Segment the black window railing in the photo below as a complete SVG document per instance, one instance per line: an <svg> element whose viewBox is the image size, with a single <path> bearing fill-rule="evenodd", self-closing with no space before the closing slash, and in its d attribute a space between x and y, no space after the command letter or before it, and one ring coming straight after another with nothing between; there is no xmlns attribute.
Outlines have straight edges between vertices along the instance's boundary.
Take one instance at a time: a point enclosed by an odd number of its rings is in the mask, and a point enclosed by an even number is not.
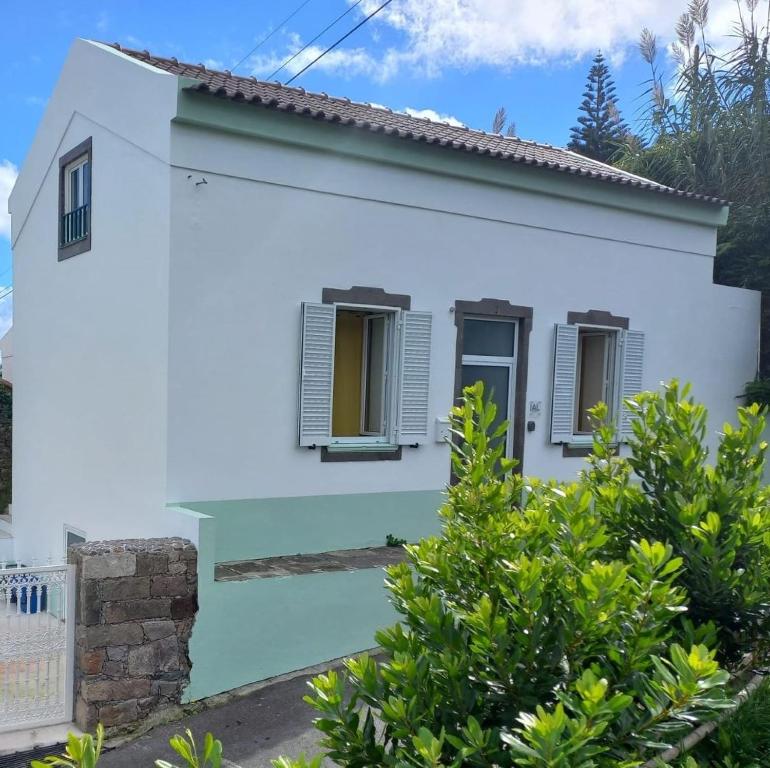
<svg viewBox="0 0 770 768"><path fill-rule="evenodd" d="M89 205L85 204L63 215L61 223L60 244L64 246L86 238L89 232L90 216Z"/></svg>

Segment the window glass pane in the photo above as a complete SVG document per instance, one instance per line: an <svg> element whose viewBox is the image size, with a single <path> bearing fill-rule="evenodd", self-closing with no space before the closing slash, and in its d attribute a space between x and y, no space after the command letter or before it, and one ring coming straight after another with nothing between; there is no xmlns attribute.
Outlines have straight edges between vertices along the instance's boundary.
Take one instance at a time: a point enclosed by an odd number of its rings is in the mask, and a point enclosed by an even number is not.
<svg viewBox="0 0 770 768"><path fill-rule="evenodd" d="M70 173L70 200L69 211L73 211L80 205L79 200L79 168L75 168Z"/></svg>
<svg viewBox="0 0 770 768"><path fill-rule="evenodd" d="M83 536L76 533L68 530L66 533L66 548L73 545L86 542Z"/></svg>
<svg viewBox="0 0 770 768"><path fill-rule="evenodd" d="M90 203L91 193L91 178L90 163L86 162L83 166L82 170L83 180L83 189L82 204L84 205Z"/></svg>
<svg viewBox="0 0 770 768"><path fill-rule="evenodd" d="M364 432L374 434L384 434L385 383L386 319L382 317L375 317L367 320L367 345L366 378L364 384Z"/></svg>
<svg viewBox="0 0 770 768"><path fill-rule="evenodd" d="M360 436L361 426L361 402L363 355L363 341L364 323L362 313L340 309L336 316L332 424L332 435L336 437L345 437Z"/></svg>
<svg viewBox="0 0 770 768"><path fill-rule="evenodd" d="M472 365L462 365L462 387L474 385L479 380L484 383L484 400L491 398L497 407L496 415L492 427L492 432L501 423L509 418L508 405L510 386L510 368L504 365L496 366Z"/></svg>
<svg viewBox="0 0 770 768"><path fill-rule="evenodd" d="M479 320L481 319L465 319L463 326L463 355L479 355L509 357L513 357L515 346L515 330L516 326L514 322Z"/></svg>
<svg viewBox="0 0 770 768"><path fill-rule="evenodd" d="M579 372L576 423L576 433L590 433L593 429L588 411L600 402L607 402L608 367L607 352L609 339L608 334L595 333L581 333L579 341L579 355L578 368Z"/></svg>

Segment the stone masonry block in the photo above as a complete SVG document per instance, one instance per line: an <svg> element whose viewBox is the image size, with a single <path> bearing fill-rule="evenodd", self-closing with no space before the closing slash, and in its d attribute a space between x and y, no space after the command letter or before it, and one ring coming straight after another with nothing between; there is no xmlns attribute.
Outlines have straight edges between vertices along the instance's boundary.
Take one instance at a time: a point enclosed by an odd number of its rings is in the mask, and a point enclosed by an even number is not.
<svg viewBox="0 0 770 768"><path fill-rule="evenodd" d="M118 552L102 555L83 555L82 560L82 577L86 579L106 579L127 576L133 576L136 572L136 565L137 555L131 552Z"/></svg>
<svg viewBox="0 0 770 768"><path fill-rule="evenodd" d="M168 572L168 566L169 558L167 554L149 553L137 554L137 576L163 574Z"/></svg>
<svg viewBox="0 0 770 768"><path fill-rule="evenodd" d="M109 680L99 679L93 681L86 679L81 684L81 693L86 700L93 703L112 701L122 701L148 696L151 690L151 681L147 679L132 679Z"/></svg>
<svg viewBox="0 0 770 768"><path fill-rule="evenodd" d="M155 618L165 618L171 616L171 600L166 598L130 600L105 603L104 616L107 624L115 624L130 621Z"/></svg>
<svg viewBox="0 0 770 768"><path fill-rule="evenodd" d="M171 620L156 620L141 623L147 640L152 641L175 634L177 631L177 625Z"/></svg>
<svg viewBox="0 0 770 768"><path fill-rule="evenodd" d="M179 652L177 638L173 635L153 642L130 649L128 661L129 676L135 677L152 675L158 672L174 671L179 669Z"/></svg>
<svg viewBox="0 0 770 768"><path fill-rule="evenodd" d="M188 592L187 581L184 575L167 575L161 576L159 575L152 578L151 593L154 596L164 596L179 597L186 596Z"/></svg>
<svg viewBox="0 0 770 768"><path fill-rule="evenodd" d="M79 668L84 675L97 675L102 671L102 667L105 661L106 653L104 649L99 648L95 650L81 651L78 658Z"/></svg>
<svg viewBox="0 0 770 768"><path fill-rule="evenodd" d="M95 705L89 703L79 696L75 703L75 709L74 716L77 726L84 731L92 731L98 723L98 718L97 709Z"/></svg>
<svg viewBox="0 0 770 768"><path fill-rule="evenodd" d="M98 708L99 719L104 726L110 726L123 725L134 722L138 719L139 714L138 707L138 702L134 700L104 705Z"/></svg>
<svg viewBox="0 0 770 768"><path fill-rule="evenodd" d="M115 661L109 660L104 662L102 669L102 674L111 678L121 678L126 676L126 665L125 661Z"/></svg>
<svg viewBox="0 0 770 768"><path fill-rule="evenodd" d="M182 597L173 599L171 609L171 617L175 620L179 620L194 616L198 609L197 596L194 594L187 597Z"/></svg>
<svg viewBox="0 0 770 768"><path fill-rule="evenodd" d="M128 646L113 646L106 649L108 659L115 661L122 661L127 659L128 653Z"/></svg>
<svg viewBox="0 0 770 768"><path fill-rule="evenodd" d="M99 624L101 619L101 603L99 595L99 582L96 580L85 580L81 582L81 587L78 591L77 598L77 603L78 619L81 624L87 626Z"/></svg>
<svg viewBox="0 0 770 768"><path fill-rule="evenodd" d="M150 581L149 577L124 577L105 580L101 585L101 598L105 601L115 601L145 598L150 596Z"/></svg>
<svg viewBox="0 0 770 768"><path fill-rule="evenodd" d="M129 624L102 625L87 628L83 641L85 648L90 649L107 646L135 645L144 641L144 635L141 624Z"/></svg>

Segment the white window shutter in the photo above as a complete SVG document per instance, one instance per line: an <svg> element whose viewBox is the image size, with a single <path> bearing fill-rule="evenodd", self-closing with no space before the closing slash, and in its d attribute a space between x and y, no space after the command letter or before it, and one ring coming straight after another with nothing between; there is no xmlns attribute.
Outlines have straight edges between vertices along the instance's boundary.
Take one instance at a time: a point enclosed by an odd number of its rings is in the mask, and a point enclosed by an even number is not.
<svg viewBox="0 0 770 768"><path fill-rule="evenodd" d="M431 347L432 315L426 312L405 311L401 312L401 367L399 381L399 421L398 444L413 444L426 439L428 434L429 391Z"/></svg>
<svg viewBox="0 0 770 768"><path fill-rule="evenodd" d="M331 304L302 303L302 340L300 366L300 382L298 428L300 446L329 445L331 441L335 329L336 319L336 307Z"/></svg>
<svg viewBox="0 0 770 768"><path fill-rule="evenodd" d="M567 324L556 324L551 415L551 443L567 443L571 442L573 435L578 339L578 326Z"/></svg>
<svg viewBox="0 0 770 768"><path fill-rule="evenodd" d="M625 399L634 397L641 392L643 384L643 365L645 336L643 332L634 330L628 330L623 333L623 349L622 376L620 390L621 402L619 424L620 441L626 441L632 436L631 421L633 414L624 404Z"/></svg>

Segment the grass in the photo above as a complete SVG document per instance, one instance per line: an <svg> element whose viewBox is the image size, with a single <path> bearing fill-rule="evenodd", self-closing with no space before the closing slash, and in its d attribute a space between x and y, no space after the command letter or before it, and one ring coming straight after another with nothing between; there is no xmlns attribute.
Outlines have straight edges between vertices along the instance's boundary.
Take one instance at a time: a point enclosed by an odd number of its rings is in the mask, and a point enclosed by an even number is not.
<svg viewBox="0 0 770 768"><path fill-rule="evenodd" d="M752 697L738 708L717 730L694 750L691 756L696 759L698 765L704 768L763 768L770 765L770 678L760 686ZM678 764L684 767L687 763L683 760Z"/></svg>

